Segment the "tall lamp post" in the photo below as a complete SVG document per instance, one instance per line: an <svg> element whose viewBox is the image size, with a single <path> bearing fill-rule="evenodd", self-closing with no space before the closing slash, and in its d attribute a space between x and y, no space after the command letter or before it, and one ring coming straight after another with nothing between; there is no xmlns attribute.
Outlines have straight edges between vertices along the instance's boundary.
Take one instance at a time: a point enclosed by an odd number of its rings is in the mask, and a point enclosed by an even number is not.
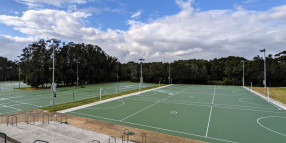
<svg viewBox="0 0 286 143"><path fill-rule="evenodd" d="M56 94L56 87L54 77L55 79L55 59L54 61L55 57L54 55L55 55L53 43L53 39L47 41L50 42L51 42L52 49L53 51L52 55L53 63L53 67L49 69L52 69L53 70L52 73L52 84L51 88L52 92L52 109L54 109L54 106Z"/></svg>
<svg viewBox="0 0 286 143"><path fill-rule="evenodd" d="M265 49L261 49L263 50L260 50L260 52L264 52L264 81L263 81L265 92L265 97L266 95L266 52L265 54L266 50Z"/></svg>
<svg viewBox="0 0 286 143"><path fill-rule="evenodd" d="M19 75L18 73L19 81L19 89L20 87L20 56L16 56L19 58Z"/></svg>
<svg viewBox="0 0 286 143"><path fill-rule="evenodd" d="M141 86L143 84L143 80L142 67L142 63L145 59L142 58L138 60L142 61L141 62L141 75L140 80Z"/></svg>
<svg viewBox="0 0 286 143"><path fill-rule="evenodd" d="M78 86L79 77L78 74L78 64L80 63L78 59L77 61L77 88Z"/></svg>
<svg viewBox="0 0 286 143"><path fill-rule="evenodd" d="M53 48L53 84L52 82L53 90L53 108L54 110L54 106L55 96L56 88L54 80L55 76L55 64L54 61L55 63L54 57L55 57L54 53L55 55L54 50L54 46L52 46ZM53 40L50 41L53 42Z"/></svg>
<svg viewBox="0 0 286 143"><path fill-rule="evenodd" d="M169 78L169 84L171 84L171 80L170 71L170 62L169 65L169 75L168 80Z"/></svg>
<svg viewBox="0 0 286 143"><path fill-rule="evenodd" d="M119 92L119 87L118 80L119 76L118 78L118 74L119 70L118 72L119 69L118 68L119 64L118 66L118 60L117 63L117 92Z"/></svg>
<svg viewBox="0 0 286 143"><path fill-rule="evenodd" d="M1 82L0 84L0 94L1 92ZM0 67L0 70L2 70L2 67ZM1 76L1 78L2 78L2 77Z"/></svg>
<svg viewBox="0 0 286 143"><path fill-rule="evenodd" d="M245 82L244 73L244 60L242 60L243 64L243 76L242 80L243 84L243 88L245 86Z"/></svg>

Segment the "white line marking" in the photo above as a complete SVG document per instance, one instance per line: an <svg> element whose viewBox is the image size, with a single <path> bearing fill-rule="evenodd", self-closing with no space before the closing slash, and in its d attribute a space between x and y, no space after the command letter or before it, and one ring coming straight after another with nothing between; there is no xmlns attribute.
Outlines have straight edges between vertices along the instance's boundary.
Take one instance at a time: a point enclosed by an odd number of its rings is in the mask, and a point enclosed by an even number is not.
<svg viewBox="0 0 286 143"><path fill-rule="evenodd" d="M157 104L166 100L169 98L170 98L188 89L189 88L191 88L189 87L187 88L186 88L176 93L161 100L160 100L153 104L147 107L132 114L120 120L122 121L127 119L145 110L151 107L156 105Z"/></svg>
<svg viewBox="0 0 286 143"><path fill-rule="evenodd" d="M121 104L119 105L114 106L110 107L102 108L93 108L89 107L87 108L83 108L83 110L102 110L115 108L120 107L126 104L125 103L125 102L121 100L117 100L117 101L121 101ZM97 107L96 105L95 107Z"/></svg>
<svg viewBox="0 0 286 143"><path fill-rule="evenodd" d="M278 108L282 108L282 109L286 110L286 105L278 101L271 98L270 97L270 102L268 103L270 103ZM255 95L259 95L257 96L265 100L266 101L267 100L266 97L263 97L265 96L253 90L252 93L257 94ZM246 87L243 87L246 89L251 92L251 89L250 89Z"/></svg>
<svg viewBox="0 0 286 143"><path fill-rule="evenodd" d="M173 100L168 100L163 103L166 103L182 104L189 105L202 105L202 104L206 105L210 105L210 103L200 102L187 101ZM244 106L236 105L220 104L214 104L215 107L220 107L218 106L227 107L234 107L247 108L252 108L267 109L275 109L273 108L264 108L252 106ZM135 98L127 98L125 99L132 100L147 101L161 100L162 99L154 98L147 98L137 97ZM235 109L237 108L233 108Z"/></svg>
<svg viewBox="0 0 286 143"><path fill-rule="evenodd" d="M151 107L156 105L157 104L161 102L159 101L157 101L157 102L151 105L136 112L120 120L121 121L122 121L137 114Z"/></svg>
<svg viewBox="0 0 286 143"><path fill-rule="evenodd" d="M211 137L207 137L200 135L194 134L178 131L167 129L151 126L140 124L124 121L113 119L97 116L86 114L75 112L69 112L71 113L87 116L103 119L113 121L125 123L129 124L133 124L134 125L146 127L160 130L171 132L182 134L186 134L187 135L200 137L205 138L221 141L226 142L233 143L237 143L239 142L230 141L222 139L215 138Z"/></svg>
<svg viewBox="0 0 286 143"><path fill-rule="evenodd" d="M215 94L216 90L216 85L214 90L212 103L210 112L209 117L207 128L205 136L207 137L208 136L208 132L211 119L212 111L212 110L214 103Z"/></svg>
<svg viewBox="0 0 286 143"><path fill-rule="evenodd" d="M257 99L262 100L258 98L239 98L239 101L247 104L257 105L262 106L270 106L268 105L262 104L258 104L245 101L242 99Z"/></svg>
<svg viewBox="0 0 286 143"><path fill-rule="evenodd" d="M286 114L285 112L280 112L268 111L264 111L267 110L277 110L273 108L263 108L259 107L243 106L235 105L219 104L214 104L213 107L220 108L236 110L249 111L260 112L273 113ZM177 104L191 106L198 106L207 107L211 107L210 103L197 102L189 103L169 102L174 100L168 100L170 101L165 101L161 103L173 104ZM129 99L127 100L131 100L148 101L155 101L153 100L147 100L131 98L126 98L126 100ZM221 105L225 105L226 106L221 106ZM159 99L158 101L160 101Z"/></svg>
<svg viewBox="0 0 286 143"><path fill-rule="evenodd" d="M270 131L283 136L286 136L285 134L275 131L264 126L259 122L260 119L269 118L277 117L282 118L286 118L286 117L276 116L269 116L267 117L261 117L257 119L257 123L262 127Z"/></svg>
<svg viewBox="0 0 286 143"><path fill-rule="evenodd" d="M41 106L40 106L28 103L17 101L8 99L11 101L19 103L33 106L38 107L43 107Z"/></svg>
<svg viewBox="0 0 286 143"><path fill-rule="evenodd" d="M209 118L206 132L205 136L207 137L208 135L208 131L211 119L212 111L212 105L211 108Z"/></svg>
<svg viewBox="0 0 286 143"><path fill-rule="evenodd" d="M121 96L113 98L107 99L102 101L96 102L89 104L84 105L71 108L59 111L56 112L63 113L69 112L73 111L89 107L100 104L107 102L112 101L123 98L136 95L139 94L147 92L158 89L163 88L170 86L171 85L166 85L168 86L163 86L156 88L151 89L142 91L141 92L137 92Z"/></svg>

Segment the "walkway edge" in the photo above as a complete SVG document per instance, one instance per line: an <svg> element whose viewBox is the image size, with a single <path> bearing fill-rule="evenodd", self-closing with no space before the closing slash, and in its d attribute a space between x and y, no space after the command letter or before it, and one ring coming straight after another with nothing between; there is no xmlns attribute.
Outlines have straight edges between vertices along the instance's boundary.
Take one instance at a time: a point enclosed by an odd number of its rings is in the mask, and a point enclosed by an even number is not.
<svg viewBox="0 0 286 143"><path fill-rule="evenodd" d="M269 97L269 99L270 103L271 103L285 110L286 110L286 105L283 103L279 101L273 99ZM246 89L255 94L259 96L265 100L267 101L268 100L267 97L266 97L260 93L254 90L250 91L252 90L247 87L243 87Z"/></svg>
<svg viewBox="0 0 286 143"><path fill-rule="evenodd" d="M158 89L163 88L170 86L172 85L165 85L167 86L163 86L159 87L146 90L142 91L129 94L128 94L121 96L108 99L105 100L92 103L79 106L70 108L68 109L63 110L59 111L56 112L63 113L71 112L73 111L85 108L96 105L108 102L115 100L116 100L127 97L131 96L136 95L147 92Z"/></svg>

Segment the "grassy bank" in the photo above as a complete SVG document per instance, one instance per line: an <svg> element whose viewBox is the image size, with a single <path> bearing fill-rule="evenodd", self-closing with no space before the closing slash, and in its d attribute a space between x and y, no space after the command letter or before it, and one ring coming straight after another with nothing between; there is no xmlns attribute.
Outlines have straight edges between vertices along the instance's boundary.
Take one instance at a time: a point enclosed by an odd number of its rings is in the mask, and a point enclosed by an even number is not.
<svg viewBox="0 0 286 143"><path fill-rule="evenodd" d="M269 95L271 98L281 102L285 104L286 104L286 87L269 87ZM264 95L264 87L253 87L253 91L254 90Z"/></svg>
<svg viewBox="0 0 286 143"><path fill-rule="evenodd" d="M79 106L92 103L97 102L100 100L100 97L93 97L95 98L86 99L73 102L71 102L63 104L55 105L55 107L53 110L52 107L53 106L43 107L39 109L47 110L51 112L52 112L68 109L70 108ZM118 93L107 95L101 97L101 100L104 100L116 97L121 96L132 93L138 92L138 89L133 90L127 91L126 91ZM157 86L152 86L141 89L141 91L147 90L150 89L156 88L159 86L155 85ZM163 85L165 84L161 85L161 86L165 86Z"/></svg>

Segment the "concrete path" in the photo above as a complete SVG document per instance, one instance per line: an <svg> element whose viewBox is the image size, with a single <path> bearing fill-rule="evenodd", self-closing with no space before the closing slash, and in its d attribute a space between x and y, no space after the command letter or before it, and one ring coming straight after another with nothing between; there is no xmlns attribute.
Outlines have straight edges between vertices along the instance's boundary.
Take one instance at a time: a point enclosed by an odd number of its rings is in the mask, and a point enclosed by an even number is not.
<svg viewBox="0 0 286 143"><path fill-rule="evenodd" d="M69 125L65 124L61 124L58 122L51 121L49 124L40 122L35 123L35 125L28 125L25 123L18 123L18 126L8 126L5 124L0 124L0 132L4 132L5 133L10 137L22 143L32 143L36 140L42 140L47 141L50 143L91 143L93 139L94 140L97 140L101 142L99 143L107 143L109 142L109 138L110 136L103 134L83 129L79 128ZM117 138L115 142L121 142L123 141ZM113 140L112 139L112 143L115 141Z"/></svg>

